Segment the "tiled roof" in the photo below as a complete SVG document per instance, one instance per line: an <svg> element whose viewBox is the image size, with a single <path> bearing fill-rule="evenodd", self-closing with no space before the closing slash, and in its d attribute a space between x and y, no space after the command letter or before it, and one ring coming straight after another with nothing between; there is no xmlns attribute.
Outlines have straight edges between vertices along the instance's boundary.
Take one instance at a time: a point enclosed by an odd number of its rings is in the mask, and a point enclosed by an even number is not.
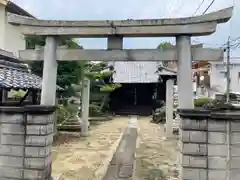
<svg viewBox="0 0 240 180"><path fill-rule="evenodd" d="M159 74L162 75L173 75L177 74L173 71L175 70L170 70L167 68L163 68L163 70L159 73L157 73L158 67L160 64L161 66L161 62L139 62L126 61L122 62L117 62L113 63L114 67L114 69L116 72L113 77L113 81L116 83L155 83L159 81Z"/></svg>
<svg viewBox="0 0 240 180"><path fill-rule="evenodd" d="M12 53L5 51L0 49L0 88L11 89L24 89L22 90L29 89L33 89L40 90L42 85L42 78L30 72L27 65L22 62L12 55ZM58 91L59 90L63 90L61 87L57 86Z"/></svg>
<svg viewBox="0 0 240 180"><path fill-rule="evenodd" d="M34 89L38 90L41 89L42 78L38 76L27 71L22 70L18 69L14 69L10 67L0 67L0 88L11 89ZM57 86L58 91L59 90L63 90L61 87Z"/></svg>
<svg viewBox="0 0 240 180"><path fill-rule="evenodd" d="M20 89L41 89L41 78L37 76L26 71L4 67L5 68L0 68L0 86L1 88Z"/></svg>

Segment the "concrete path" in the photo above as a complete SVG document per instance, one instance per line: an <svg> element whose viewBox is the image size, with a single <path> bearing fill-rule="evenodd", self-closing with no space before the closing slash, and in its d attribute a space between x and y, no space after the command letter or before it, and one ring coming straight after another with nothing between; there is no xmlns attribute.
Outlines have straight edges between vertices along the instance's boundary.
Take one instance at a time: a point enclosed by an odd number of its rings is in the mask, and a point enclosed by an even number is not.
<svg viewBox="0 0 240 180"><path fill-rule="evenodd" d="M110 163L109 167L105 176L102 180L128 180L132 179L134 168L135 156L137 137L137 117L135 116L131 116L130 118L129 116L128 126L125 130L125 131L118 147L116 152L113 157L112 161Z"/></svg>

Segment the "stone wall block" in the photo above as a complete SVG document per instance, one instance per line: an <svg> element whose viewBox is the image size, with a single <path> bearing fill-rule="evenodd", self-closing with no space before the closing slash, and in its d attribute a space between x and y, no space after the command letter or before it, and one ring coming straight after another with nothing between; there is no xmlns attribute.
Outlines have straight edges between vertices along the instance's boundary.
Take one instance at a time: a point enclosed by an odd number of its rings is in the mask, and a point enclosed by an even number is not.
<svg viewBox="0 0 240 180"><path fill-rule="evenodd" d="M6 136L6 134L2 134L1 137L1 145L24 145L24 136L16 135L7 134Z"/></svg>
<svg viewBox="0 0 240 180"><path fill-rule="evenodd" d="M180 141L185 142L190 142L190 131L180 130L179 133L179 137Z"/></svg>
<svg viewBox="0 0 240 180"><path fill-rule="evenodd" d="M35 180L52 180L50 179L51 175L51 170L48 170L52 168L47 167L49 168L45 170L41 170L27 169L24 170L24 179Z"/></svg>
<svg viewBox="0 0 240 180"><path fill-rule="evenodd" d="M10 114L4 114L4 113L0 115L1 121L3 124L23 124L24 122L24 115L20 113L13 114L9 115Z"/></svg>
<svg viewBox="0 0 240 180"><path fill-rule="evenodd" d="M231 145L231 157L240 157L240 145Z"/></svg>
<svg viewBox="0 0 240 180"><path fill-rule="evenodd" d="M24 152L24 146L19 146L5 145L1 145L0 148L0 155L2 156L6 155L4 156L18 156L22 157L22 156Z"/></svg>
<svg viewBox="0 0 240 180"><path fill-rule="evenodd" d="M208 132L208 143L211 144L225 144L227 141L227 137L225 132Z"/></svg>
<svg viewBox="0 0 240 180"><path fill-rule="evenodd" d="M231 159L230 164L230 168L233 169L239 169L239 175L240 173L240 157L234 157L232 158Z"/></svg>
<svg viewBox="0 0 240 180"><path fill-rule="evenodd" d="M231 135L231 144L234 145L240 145L240 133L238 132L232 132Z"/></svg>
<svg viewBox="0 0 240 180"><path fill-rule="evenodd" d="M36 115L28 114L27 117L27 121L28 125L33 124L37 124L35 125L40 124L45 125L53 123L54 117L51 115L46 114L40 115Z"/></svg>
<svg viewBox="0 0 240 180"><path fill-rule="evenodd" d="M230 180L239 180L240 178L240 170L238 169L234 169L236 170L231 170L230 173L229 177L230 175Z"/></svg>
<svg viewBox="0 0 240 180"><path fill-rule="evenodd" d="M182 167L180 171L180 178L183 180L206 180L207 178L207 170L203 169L191 168L186 168Z"/></svg>
<svg viewBox="0 0 240 180"><path fill-rule="evenodd" d="M1 179L4 178L9 180L14 179L21 179L23 176L23 170L22 168L18 168L6 167L2 166L0 170L1 170L1 175L0 173Z"/></svg>
<svg viewBox="0 0 240 180"><path fill-rule="evenodd" d="M197 155L202 156L207 154L207 146L206 144L186 143L181 143L180 148L180 152L181 152L186 155L190 155L197 156Z"/></svg>
<svg viewBox="0 0 240 180"><path fill-rule="evenodd" d="M209 144L208 147L208 156L212 156L217 157L215 156L220 157L226 157L227 155L227 146L225 145L221 145Z"/></svg>
<svg viewBox="0 0 240 180"><path fill-rule="evenodd" d="M51 133L50 135L42 136L35 136L29 135L31 136L26 136L26 145L31 146L40 146L45 147L51 145L53 142L53 136Z"/></svg>
<svg viewBox="0 0 240 180"><path fill-rule="evenodd" d="M202 120L186 119L184 118L183 120L181 117L180 123L180 127L181 129L190 130L196 130L200 131L203 130L207 130L207 120Z"/></svg>
<svg viewBox="0 0 240 180"><path fill-rule="evenodd" d="M7 124L3 123L1 124L2 134L6 134L19 135L24 135L25 133L25 128L23 124Z"/></svg>
<svg viewBox="0 0 240 180"><path fill-rule="evenodd" d="M182 158L181 166L185 167L194 168L207 168L207 156L192 156L182 155L182 156L181 160Z"/></svg>
<svg viewBox="0 0 240 180"><path fill-rule="evenodd" d="M47 125L47 134L53 133L54 131L54 125L55 124L51 123Z"/></svg>
<svg viewBox="0 0 240 180"><path fill-rule="evenodd" d="M234 132L240 132L240 121L232 121L231 124L231 131Z"/></svg>
<svg viewBox="0 0 240 180"><path fill-rule="evenodd" d="M2 169L2 166L16 168L21 168L23 164L23 158L21 157L5 156L0 156L1 162L0 160L0 165Z"/></svg>
<svg viewBox="0 0 240 180"><path fill-rule="evenodd" d="M207 141L207 132L201 131L190 131L190 142L197 143L206 143Z"/></svg>
<svg viewBox="0 0 240 180"><path fill-rule="evenodd" d="M27 125L26 130L27 130L26 134L29 135L40 135L42 136L47 135L53 132L52 131L53 128L51 124L49 125Z"/></svg>
<svg viewBox="0 0 240 180"><path fill-rule="evenodd" d="M189 142L196 143L206 143L207 141L207 132L201 131L194 131L182 130L180 133L180 139L182 142L191 143Z"/></svg>
<svg viewBox="0 0 240 180"><path fill-rule="evenodd" d="M25 150L25 156L28 157L40 157L38 158L42 157L44 158L50 155L51 153L51 148L52 146L50 145L46 147L26 147Z"/></svg>
<svg viewBox="0 0 240 180"><path fill-rule="evenodd" d="M227 180L227 171L225 170L208 170L208 180Z"/></svg>
<svg viewBox="0 0 240 180"><path fill-rule="evenodd" d="M225 170L227 167L227 161L226 157L208 157L208 168L211 169L221 169Z"/></svg>
<svg viewBox="0 0 240 180"><path fill-rule="evenodd" d="M49 157L45 158L25 158L24 163L25 168L34 169L45 169L46 167L49 163Z"/></svg>
<svg viewBox="0 0 240 180"><path fill-rule="evenodd" d="M226 132L227 127L226 120L218 121L208 120L208 131L211 132Z"/></svg>

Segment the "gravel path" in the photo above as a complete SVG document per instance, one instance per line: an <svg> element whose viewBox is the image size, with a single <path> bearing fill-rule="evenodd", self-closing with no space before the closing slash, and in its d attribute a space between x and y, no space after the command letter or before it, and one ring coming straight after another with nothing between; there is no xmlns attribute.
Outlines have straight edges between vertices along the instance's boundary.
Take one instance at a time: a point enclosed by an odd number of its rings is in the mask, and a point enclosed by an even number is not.
<svg viewBox="0 0 240 180"><path fill-rule="evenodd" d="M117 148L117 142L120 138L123 131L127 125L128 121L128 118L116 117L114 120L107 122L102 123L98 125L92 127L90 131L90 136L85 138L79 136L78 134L74 135L68 135L64 134L59 136L57 142L53 148L52 155L53 160L52 169L52 173L53 177L61 176L61 180L99 180L101 177L94 177L103 174L104 168L103 162L107 159L111 160L112 157L107 157L114 153L113 151Z"/></svg>
<svg viewBox="0 0 240 180"><path fill-rule="evenodd" d="M177 142L176 138L170 140L166 140L164 133L164 125L160 125L151 123L149 118L139 118L138 122L139 128L139 144L137 149L136 160L136 171L134 180L176 180L177 173L176 169L177 153Z"/></svg>

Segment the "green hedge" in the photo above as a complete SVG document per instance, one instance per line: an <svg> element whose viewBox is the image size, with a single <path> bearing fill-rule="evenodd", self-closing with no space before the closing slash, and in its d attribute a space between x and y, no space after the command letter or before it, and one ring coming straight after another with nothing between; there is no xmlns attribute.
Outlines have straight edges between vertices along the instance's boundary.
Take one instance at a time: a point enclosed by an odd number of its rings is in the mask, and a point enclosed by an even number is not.
<svg viewBox="0 0 240 180"><path fill-rule="evenodd" d="M210 102L214 100L210 98L197 98L199 99L195 99L194 103L195 107L201 107L205 104L209 103Z"/></svg>

